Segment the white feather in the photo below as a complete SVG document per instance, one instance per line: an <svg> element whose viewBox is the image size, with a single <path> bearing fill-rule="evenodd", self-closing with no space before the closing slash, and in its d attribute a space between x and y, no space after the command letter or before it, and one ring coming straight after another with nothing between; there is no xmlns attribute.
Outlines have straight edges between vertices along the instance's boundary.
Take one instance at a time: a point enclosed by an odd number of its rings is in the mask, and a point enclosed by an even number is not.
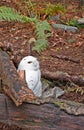
<svg viewBox="0 0 84 130"><path fill-rule="evenodd" d="M18 70L25 70L25 78L29 88L32 89L32 90L37 97L40 97L42 94L42 87L41 78L41 74L39 66L39 62L38 62L37 58L36 58L32 56L28 56L24 57L21 61L18 66Z"/></svg>

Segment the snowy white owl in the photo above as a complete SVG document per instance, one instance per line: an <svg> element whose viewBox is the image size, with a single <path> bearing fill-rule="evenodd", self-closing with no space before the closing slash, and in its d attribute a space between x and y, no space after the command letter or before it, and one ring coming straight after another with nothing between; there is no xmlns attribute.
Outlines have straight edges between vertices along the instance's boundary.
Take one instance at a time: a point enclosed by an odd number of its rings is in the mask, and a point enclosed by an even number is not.
<svg viewBox="0 0 84 130"><path fill-rule="evenodd" d="M25 79L29 88L32 89L32 90L37 97L40 97L42 94L42 89L41 78L41 74L38 60L36 60L38 59L32 56L27 56L23 58L19 64L18 69L19 70L25 70Z"/></svg>

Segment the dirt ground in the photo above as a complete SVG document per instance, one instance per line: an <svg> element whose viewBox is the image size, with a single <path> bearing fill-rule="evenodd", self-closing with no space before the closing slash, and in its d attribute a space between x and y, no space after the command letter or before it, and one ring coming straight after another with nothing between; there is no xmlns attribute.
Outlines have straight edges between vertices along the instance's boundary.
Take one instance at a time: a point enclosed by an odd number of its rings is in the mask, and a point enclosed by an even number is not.
<svg viewBox="0 0 84 130"><path fill-rule="evenodd" d="M74 33L66 31L56 29L52 28L52 36L48 39L49 43L49 47L44 51L39 54L34 51L31 52L29 43L28 42L30 38L35 37L34 29L32 25L33 24L24 24L16 22L7 22L3 21L5 22L0 22L0 45L1 47L3 43L3 50L4 50L9 54L15 65L17 67L18 64L23 57L31 54L39 58L41 69L42 71L47 70L54 72L59 70L60 71L66 72L71 75L80 75L84 76L84 28L79 29L78 31ZM84 17L84 10L81 9L83 8L79 8L79 3L74 0L73 2L69 3L68 8L66 15L67 20L68 19L75 18L80 18ZM69 92L65 94L61 97L61 98L69 100L72 100L84 103L84 94L73 92ZM17 9L18 5L17 7L13 0L3 0L0 2L0 6L4 5L7 6L15 7ZM73 61L63 59L62 57L61 59L54 57L59 55L64 56L68 58L73 59ZM73 11L71 11L75 8L79 10L75 12ZM0 127L0 129L4 129L3 123ZM8 125L5 130L7 129L8 130ZM55 0L51 1L53 3L54 1ZM17 128L13 129L16 130ZM50 23L52 22L50 21L49 21ZM49 1L51 0L47 0Z"/></svg>

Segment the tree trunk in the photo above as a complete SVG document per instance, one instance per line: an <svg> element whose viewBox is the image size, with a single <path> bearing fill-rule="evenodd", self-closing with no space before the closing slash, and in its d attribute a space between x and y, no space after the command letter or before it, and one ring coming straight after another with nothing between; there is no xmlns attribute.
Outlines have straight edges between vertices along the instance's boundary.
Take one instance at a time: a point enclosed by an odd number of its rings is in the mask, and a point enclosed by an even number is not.
<svg viewBox="0 0 84 130"><path fill-rule="evenodd" d="M11 99L12 99L17 106L21 104L26 100L24 99L28 100L32 100L36 98L34 94L27 86L26 82L20 78L13 63L10 59L7 53L3 51L0 51L0 75L2 82L1 80L2 84L1 86L3 90Z"/></svg>
<svg viewBox="0 0 84 130"><path fill-rule="evenodd" d="M29 130L84 130L84 116L82 115L76 116L68 114L60 109L60 108L55 106L54 104L50 104L36 105L32 104L24 103L20 106L16 107L14 103L6 96L2 94L0 94L0 122L3 123L8 124L10 127L14 125L15 126L22 128Z"/></svg>

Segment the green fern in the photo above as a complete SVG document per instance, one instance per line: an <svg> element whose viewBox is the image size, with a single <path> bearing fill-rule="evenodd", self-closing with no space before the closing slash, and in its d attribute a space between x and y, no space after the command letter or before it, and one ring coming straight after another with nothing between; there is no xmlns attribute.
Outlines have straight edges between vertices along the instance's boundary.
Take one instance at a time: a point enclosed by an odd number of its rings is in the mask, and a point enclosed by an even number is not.
<svg viewBox="0 0 84 130"><path fill-rule="evenodd" d="M67 25L74 26L80 28L84 28L84 24L79 24L77 20L76 19L72 19L68 21L67 24Z"/></svg>
<svg viewBox="0 0 84 130"><path fill-rule="evenodd" d="M36 18L30 18L24 15L19 14L14 8L7 7L5 6L1 6L0 9L0 21L4 21L2 20L9 21L18 21L23 23L34 22L36 21Z"/></svg>
<svg viewBox="0 0 84 130"><path fill-rule="evenodd" d="M41 12L43 13L47 16L49 17L53 15L55 13L64 13L65 11L65 9L62 4L53 4L49 3L45 6L47 7Z"/></svg>
<svg viewBox="0 0 84 130"><path fill-rule="evenodd" d="M67 24L71 26L76 26L77 27L78 25L78 21L76 19L72 19L70 20L69 20Z"/></svg>
<svg viewBox="0 0 84 130"><path fill-rule="evenodd" d="M45 20L41 22L37 22L36 25L36 29L37 41L35 43L35 47L32 49L35 50L39 53L44 50L48 47L48 40L47 39L50 35L51 37L51 27L49 23Z"/></svg>
<svg viewBox="0 0 84 130"><path fill-rule="evenodd" d="M35 41L35 47L34 45L33 50L35 50L39 53L44 50L48 47L48 41L44 38L45 39L41 38L43 39L37 39L36 43Z"/></svg>
<svg viewBox="0 0 84 130"><path fill-rule="evenodd" d="M40 52L48 47L48 43L47 38L48 37L51 35L50 31L51 33L51 28L49 23L45 20L41 22L37 20L39 19L35 18L30 18L24 15L19 14L15 9L9 7L3 6L1 6L0 9L0 21L4 21L2 20L9 21L18 21L23 23L34 22L36 27L36 31L37 41L35 43L35 47L32 49L35 50L40 53Z"/></svg>
<svg viewBox="0 0 84 130"><path fill-rule="evenodd" d="M51 27L49 23L45 20L41 22L37 22L36 25L36 33L38 38L44 38L45 37L46 38L50 36L51 35L50 31L51 33ZM45 31L47 31L49 32L45 34Z"/></svg>
<svg viewBox="0 0 84 130"><path fill-rule="evenodd" d="M9 21L13 20L14 21L21 21L22 23L21 17L22 16L18 14L20 13L16 13L18 12L14 9L9 7L1 6L0 9L0 20L4 20Z"/></svg>

